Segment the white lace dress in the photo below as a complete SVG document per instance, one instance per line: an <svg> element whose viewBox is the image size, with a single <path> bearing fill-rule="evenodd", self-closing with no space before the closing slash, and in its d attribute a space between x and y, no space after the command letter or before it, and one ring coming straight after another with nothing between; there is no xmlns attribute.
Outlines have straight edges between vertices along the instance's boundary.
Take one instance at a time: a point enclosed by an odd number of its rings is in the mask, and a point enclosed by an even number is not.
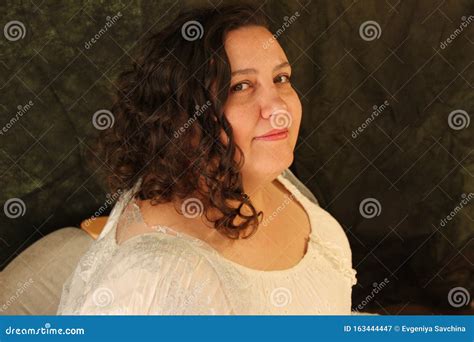
<svg viewBox="0 0 474 342"><path fill-rule="evenodd" d="M223 257L210 245L191 236L175 232L165 226L157 226L154 231L135 236L118 245L115 237L116 225L128 220L143 220L139 209L131 195L133 189L124 193L115 205L101 234L82 258L75 270L65 283L57 315L193 315L197 314L238 315L351 315L351 287L356 284L356 272L352 267L351 249L344 231L332 216L307 197L285 176L287 170L277 178L294 196L306 210L310 219L311 231L306 254L294 267L283 270L263 271L246 267Z"/></svg>

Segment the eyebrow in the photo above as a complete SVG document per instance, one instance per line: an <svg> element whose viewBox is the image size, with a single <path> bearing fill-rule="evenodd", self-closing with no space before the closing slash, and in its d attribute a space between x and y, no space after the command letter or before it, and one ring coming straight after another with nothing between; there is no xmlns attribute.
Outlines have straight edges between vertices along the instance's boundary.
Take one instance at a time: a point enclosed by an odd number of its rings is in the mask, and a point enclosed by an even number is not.
<svg viewBox="0 0 474 342"><path fill-rule="evenodd" d="M231 76L234 76L240 74L258 73L258 71L256 69L252 68L248 68L246 69L242 69L234 71L231 74ZM291 65L286 61L278 65L273 68L273 71L275 71L282 68Z"/></svg>

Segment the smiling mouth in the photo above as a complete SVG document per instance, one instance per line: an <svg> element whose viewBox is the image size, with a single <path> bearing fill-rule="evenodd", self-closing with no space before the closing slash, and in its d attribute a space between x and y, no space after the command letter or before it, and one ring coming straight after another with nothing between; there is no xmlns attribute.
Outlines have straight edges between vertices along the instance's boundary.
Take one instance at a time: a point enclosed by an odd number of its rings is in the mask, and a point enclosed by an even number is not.
<svg viewBox="0 0 474 342"><path fill-rule="evenodd" d="M271 132L264 135L253 138L256 140L260 140L269 141L286 139L288 136L288 129L283 129L281 130L277 130L271 131Z"/></svg>

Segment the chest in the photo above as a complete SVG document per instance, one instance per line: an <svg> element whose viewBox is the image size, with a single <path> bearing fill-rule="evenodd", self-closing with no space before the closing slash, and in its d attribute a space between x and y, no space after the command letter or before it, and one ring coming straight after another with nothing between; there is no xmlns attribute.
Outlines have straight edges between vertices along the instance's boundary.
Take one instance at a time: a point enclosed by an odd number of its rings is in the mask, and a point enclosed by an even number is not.
<svg viewBox="0 0 474 342"><path fill-rule="evenodd" d="M262 270L281 270L291 268L298 264L306 253L308 241L308 236L311 231L310 220L304 208L294 200L285 205L280 206L273 212L266 213L256 233L248 239L236 241L232 247L222 252L224 256L240 264L250 268Z"/></svg>

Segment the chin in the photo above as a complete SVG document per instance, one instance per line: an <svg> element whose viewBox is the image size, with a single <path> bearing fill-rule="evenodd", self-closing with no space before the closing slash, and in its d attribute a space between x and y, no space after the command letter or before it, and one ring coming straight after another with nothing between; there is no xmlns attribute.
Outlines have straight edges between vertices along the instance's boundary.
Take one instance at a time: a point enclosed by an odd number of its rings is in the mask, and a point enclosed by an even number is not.
<svg viewBox="0 0 474 342"><path fill-rule="evenodd" d="M263 165L274 166L272 165L279 166L289 164L290 166L293 161L294 155L294 147L289 140L286 144L282 144L278 146L273 146L272 149L264 150L259 151L258 156L254 161Z"/></svg>
<svg viewBox="0 0 474 342"><path fill-rule="evenodd" d="M277 176L285 170L292 164L293 160L293 153L289 153L287 154L280 154L276 156L268 156L264 158L260 158L255 164L253 172L256 174L271 176Z"/></svg>

